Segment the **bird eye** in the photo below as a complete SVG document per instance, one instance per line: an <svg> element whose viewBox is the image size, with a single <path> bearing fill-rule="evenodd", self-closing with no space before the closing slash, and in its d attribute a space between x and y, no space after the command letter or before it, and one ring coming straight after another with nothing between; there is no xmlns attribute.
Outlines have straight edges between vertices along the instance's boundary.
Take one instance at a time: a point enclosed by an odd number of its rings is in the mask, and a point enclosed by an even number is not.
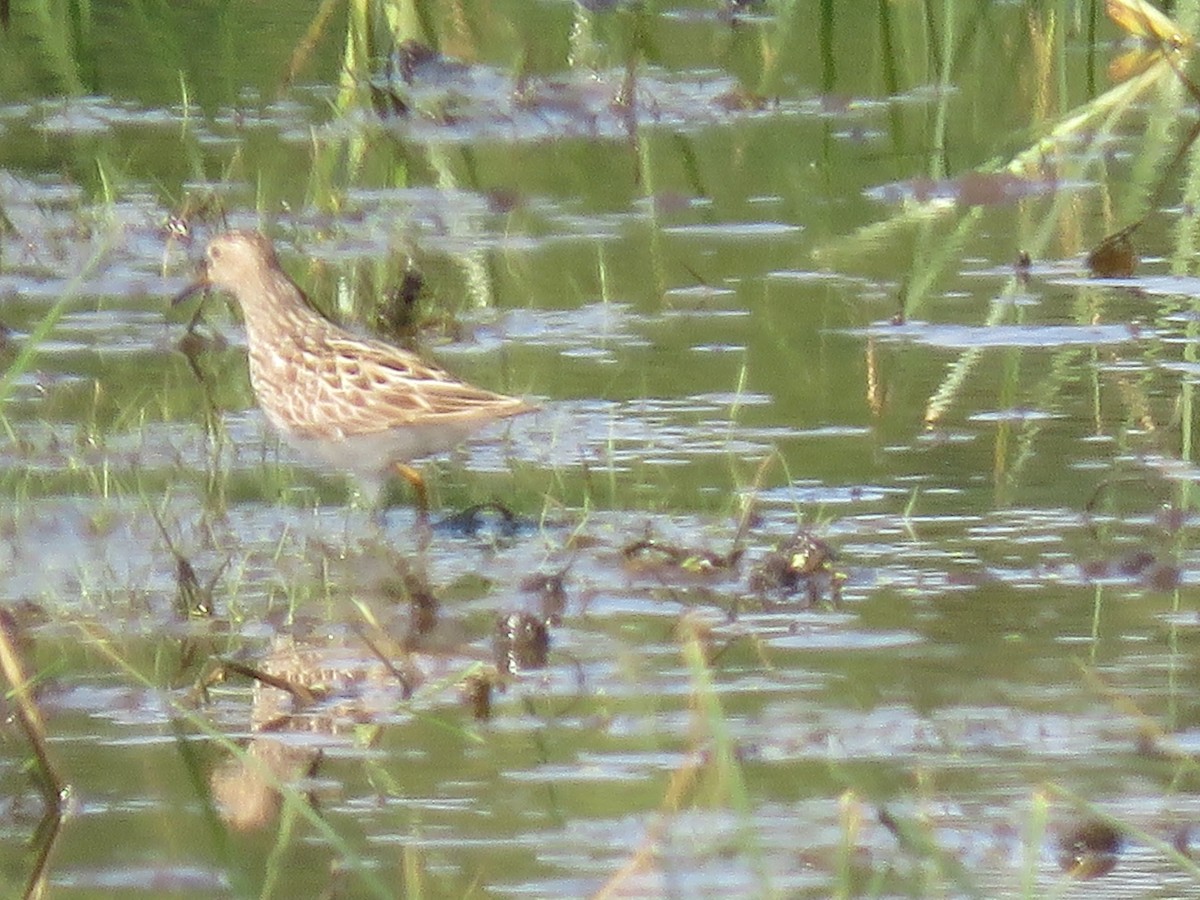
<svg viewBox="0 0 1200 900"><path fill-rule="evenodd" d="M210 259L214 261L219 259L221 255L220 248L216 247L210 247L208 251L208 255Z"/></svg>

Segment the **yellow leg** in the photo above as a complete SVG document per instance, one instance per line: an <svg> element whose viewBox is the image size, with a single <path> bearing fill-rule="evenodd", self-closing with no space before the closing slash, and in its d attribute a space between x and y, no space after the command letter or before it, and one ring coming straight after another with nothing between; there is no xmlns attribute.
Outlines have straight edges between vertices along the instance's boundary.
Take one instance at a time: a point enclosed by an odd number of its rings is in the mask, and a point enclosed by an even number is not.
<svg viewBox="0 0 1200 900"><path fill-rule="evenodd" d="M401 463L396 463L393 468L400 475L412 486L416 495L418 516L422 519L426 517L429 511L428 496L424 479L418 470L408 465Z"/></svg>

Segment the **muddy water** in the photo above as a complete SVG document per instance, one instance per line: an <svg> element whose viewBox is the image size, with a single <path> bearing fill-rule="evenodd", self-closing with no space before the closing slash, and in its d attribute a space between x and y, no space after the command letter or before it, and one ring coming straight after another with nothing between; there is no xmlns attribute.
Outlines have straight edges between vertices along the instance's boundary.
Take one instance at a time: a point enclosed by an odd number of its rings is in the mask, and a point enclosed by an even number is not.
<svg viewBox="0 0 1200 900"><path fill-rule="evenodd" d="M1 759L5 896L37 874L53 896L447 895L590 896L608 885L621 896L1010 895L1185 896L1200 890L1187 854L1195 828L1193 386L1197 375L1192 154L1179 151L1187 95L1170 65L1110 82L1118 30L1071 7L956 9L946 19L906 6L818 14L804 6L585 10L584 6L468 8L435 23L443 58L385 45L362 64L342 54L366 33L340 12L314 26L308 8L165 14L132 22L111 11L73 31L16 10L0 39L0 363L6 371L0 453L0 597L19 624L57 770L72 787L53 843L27 771L27 734L10 722ZM360 506L343 474L313 470L269 432L249 393L240 323L215 297L196 326L168 307L208 235L228 225L268 230L289 270L327 314L378 332L405 271L422 273L420 347L468 380L539 399L543 409L425 466L437 512L422 530L402 488L382 521ZM1142 218L1133 276L1090 280L1083 257L1102 237ZM376 33L409 36L402 13L379 8Z"/></svg>

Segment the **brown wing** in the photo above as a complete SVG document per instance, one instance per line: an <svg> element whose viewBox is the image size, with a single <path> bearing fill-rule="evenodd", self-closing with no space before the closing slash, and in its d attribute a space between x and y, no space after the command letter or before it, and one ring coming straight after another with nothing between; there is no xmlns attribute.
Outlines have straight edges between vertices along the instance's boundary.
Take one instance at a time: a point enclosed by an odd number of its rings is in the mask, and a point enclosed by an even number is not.
<svg viewBox="0 0 1200 900"><path fill-rule="evenodd" d="M354 337L333 327L323 335L309 334L309 339L324 346L306 348L308 359L321 361L314 367L304 367L295 377L294 391L309 398L308 404L298 403L293 408L299 429L322 433L335 431L345 435L372 433L419 422L426 424L479 422L520 414L534 408L519 399L481 389L456 379L441 368L422 362L417 356L380 341ZM298 407L308 406L307 417Z"/></svg>

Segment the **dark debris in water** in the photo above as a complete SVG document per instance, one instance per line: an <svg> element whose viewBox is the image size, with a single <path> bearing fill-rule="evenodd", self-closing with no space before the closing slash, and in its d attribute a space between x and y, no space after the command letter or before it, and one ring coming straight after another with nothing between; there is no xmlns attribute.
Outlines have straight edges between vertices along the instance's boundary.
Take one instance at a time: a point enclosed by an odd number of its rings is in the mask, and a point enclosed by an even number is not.
<svg viewBox="0 0 1200 900"><path fill-rule="evenodd" d="M826 599L835 604L841 601L841 588L847 577L836 565L837 556L830 545L810 532L801 530L764 557L751 571L749 581L750 590L760 596L785 600L802 593L810 606Z"/></svg>
<svg viewBox="0 0 1200 900"><path fill-rule="evenodd" d="M703 586L726 582L731 584L730 591L737 598L730 607L735 611L744 597L751 596L757 601L790 602L801 595L807 607L824 602L839 604L847 575L836 566L836 553L828 543L807 530L801 529L791 537L760 557L747 569L742 565L746 552L743 532L736 535L731 550L721 551L675 543L649 535L625 543L620 549L621 564L628 573L651 578L658 584L667 587Z"/></svg>
<svg viewBox="0 0 1200 900"><path fill-rule="evenodd" d="M431 634L439 622L441 605L430 586L421 579L409 574L405 579L406 594L409 605L409 633L412 640L417 641Z"/></svg>
<svg viewBox="0 0 1200 900"><path fill-rule="evenodd" d="M433 525L435 531L464 537L479 538L490 536L502 540L509 540L532 533L536 526L531 520L527 520L517 515L503 503L493 501L474 505L442 519Z"/></svg>
<svg viewBox="0 0 1200 900"><path fill-rule="evenodd" d="M725 553L705 549L682 546L647 536L627 543L621 549L621 555L626 566L631 570L643 574L651 573L665 579L698 577L705 578L734 569L742 556L743 550L737 547Z"/></svg>
<svg viewBox="0 0 1200 900"><path fill-rule="evenodd" d="M1175 590L1182 583L1182 571L1179 564L1169 559L1164 560L1150 550L1136 549L1111 558L1099 558L1087 560L1080 564L1081 575L1088 581L1120 580L1137 582L1154 591L1167 592Z"/></svg>
<svg viewBox="0 0 1200 900"><path fill-rule="evenodd" d="M492 673L485 671L477 671L467 676L459 687L464 701L476 721L483 721L491 719L493 693L498 680Z"/></svg>
<svg viewBox="0 0 1200 900"><path fill-rule="evenodd" d="M1137 266L1138 256L1131 238L1141 223L1138 222L1106 237L1087 255L1086 262L1088 270L1094 277L1105 278L1119 278L1132 276Z"/></svg>
<svg viewBox="0 0 1200 900"><path fill-rule="evenodd" d="M214 592L219 580L229 563L228 556L205 584L201 582L190 560L177 549L156 510L151 507L151 513L169 552L175 561L176 574L176 594L175 607L181 618L205 618L212 615L214 607Z"/></svg>
<svg viewBox="0 0 1200 900"><path fill-rule="evenodd" d="M740 85L719 95L714 100L715 104L720 108L730 112L757 112L768 108L771 102L767 97L750 91Z"/></svg>
<svg viewBox="0 0 1200 900"><path fill-rule="evenodd" d="M1078 824L1067 831L1060 837L1059 844L1058 862L1063 871L1078 879L1093 879L1109 874L1116 866L1124 845L1123 835L1109 823L1099 820L1089 820Z"/></svg>
<svg viewBox="0 0 1200 900"><path fill-rule="evenodd" d="M546 623L552 625L561 624L561 619L567 603L566 580L569 566L553 572L534 572L522 578L519 585L521 591L537 595L541 617Z"/></svg>
<svg viewBox="0 0 1200 900"><path fill-rule="evenodd" d="M550 642L550 631L545 622L527 612L516 612L501 615L497 619L493 638L494 660L498 670L507 675L514 675L524 671L543 669L547 664Z"/></svg>
<svg viewBox="0 0 1200 900"><path fill-rule="evenodd" d="M382 300L376 309L375 318L376 330L383 336L395 342L410 342L415 338L418 321L418 305L424 286L424 278L418 270L410 266L401 276L398 284L392 285L382 292Z"/></svg>
<svg viewBox="0 0 1200 900"><path fill-rule="evenodd" d="M538 77L523 71L514 76L492 67L455 60L417 42L407 41L388 59L381 74L368 87L374 113L412 136L430 126L439 141L456 138L471 140L502 132L507 139L536 140L550 134L624 138L639 125L663 125L677 128L714 124L735 116L783 108L780 102L755 93L728 78L713 78L710 74L675 75L653 67L630 65L622 68L551 77Z"/></svg>

